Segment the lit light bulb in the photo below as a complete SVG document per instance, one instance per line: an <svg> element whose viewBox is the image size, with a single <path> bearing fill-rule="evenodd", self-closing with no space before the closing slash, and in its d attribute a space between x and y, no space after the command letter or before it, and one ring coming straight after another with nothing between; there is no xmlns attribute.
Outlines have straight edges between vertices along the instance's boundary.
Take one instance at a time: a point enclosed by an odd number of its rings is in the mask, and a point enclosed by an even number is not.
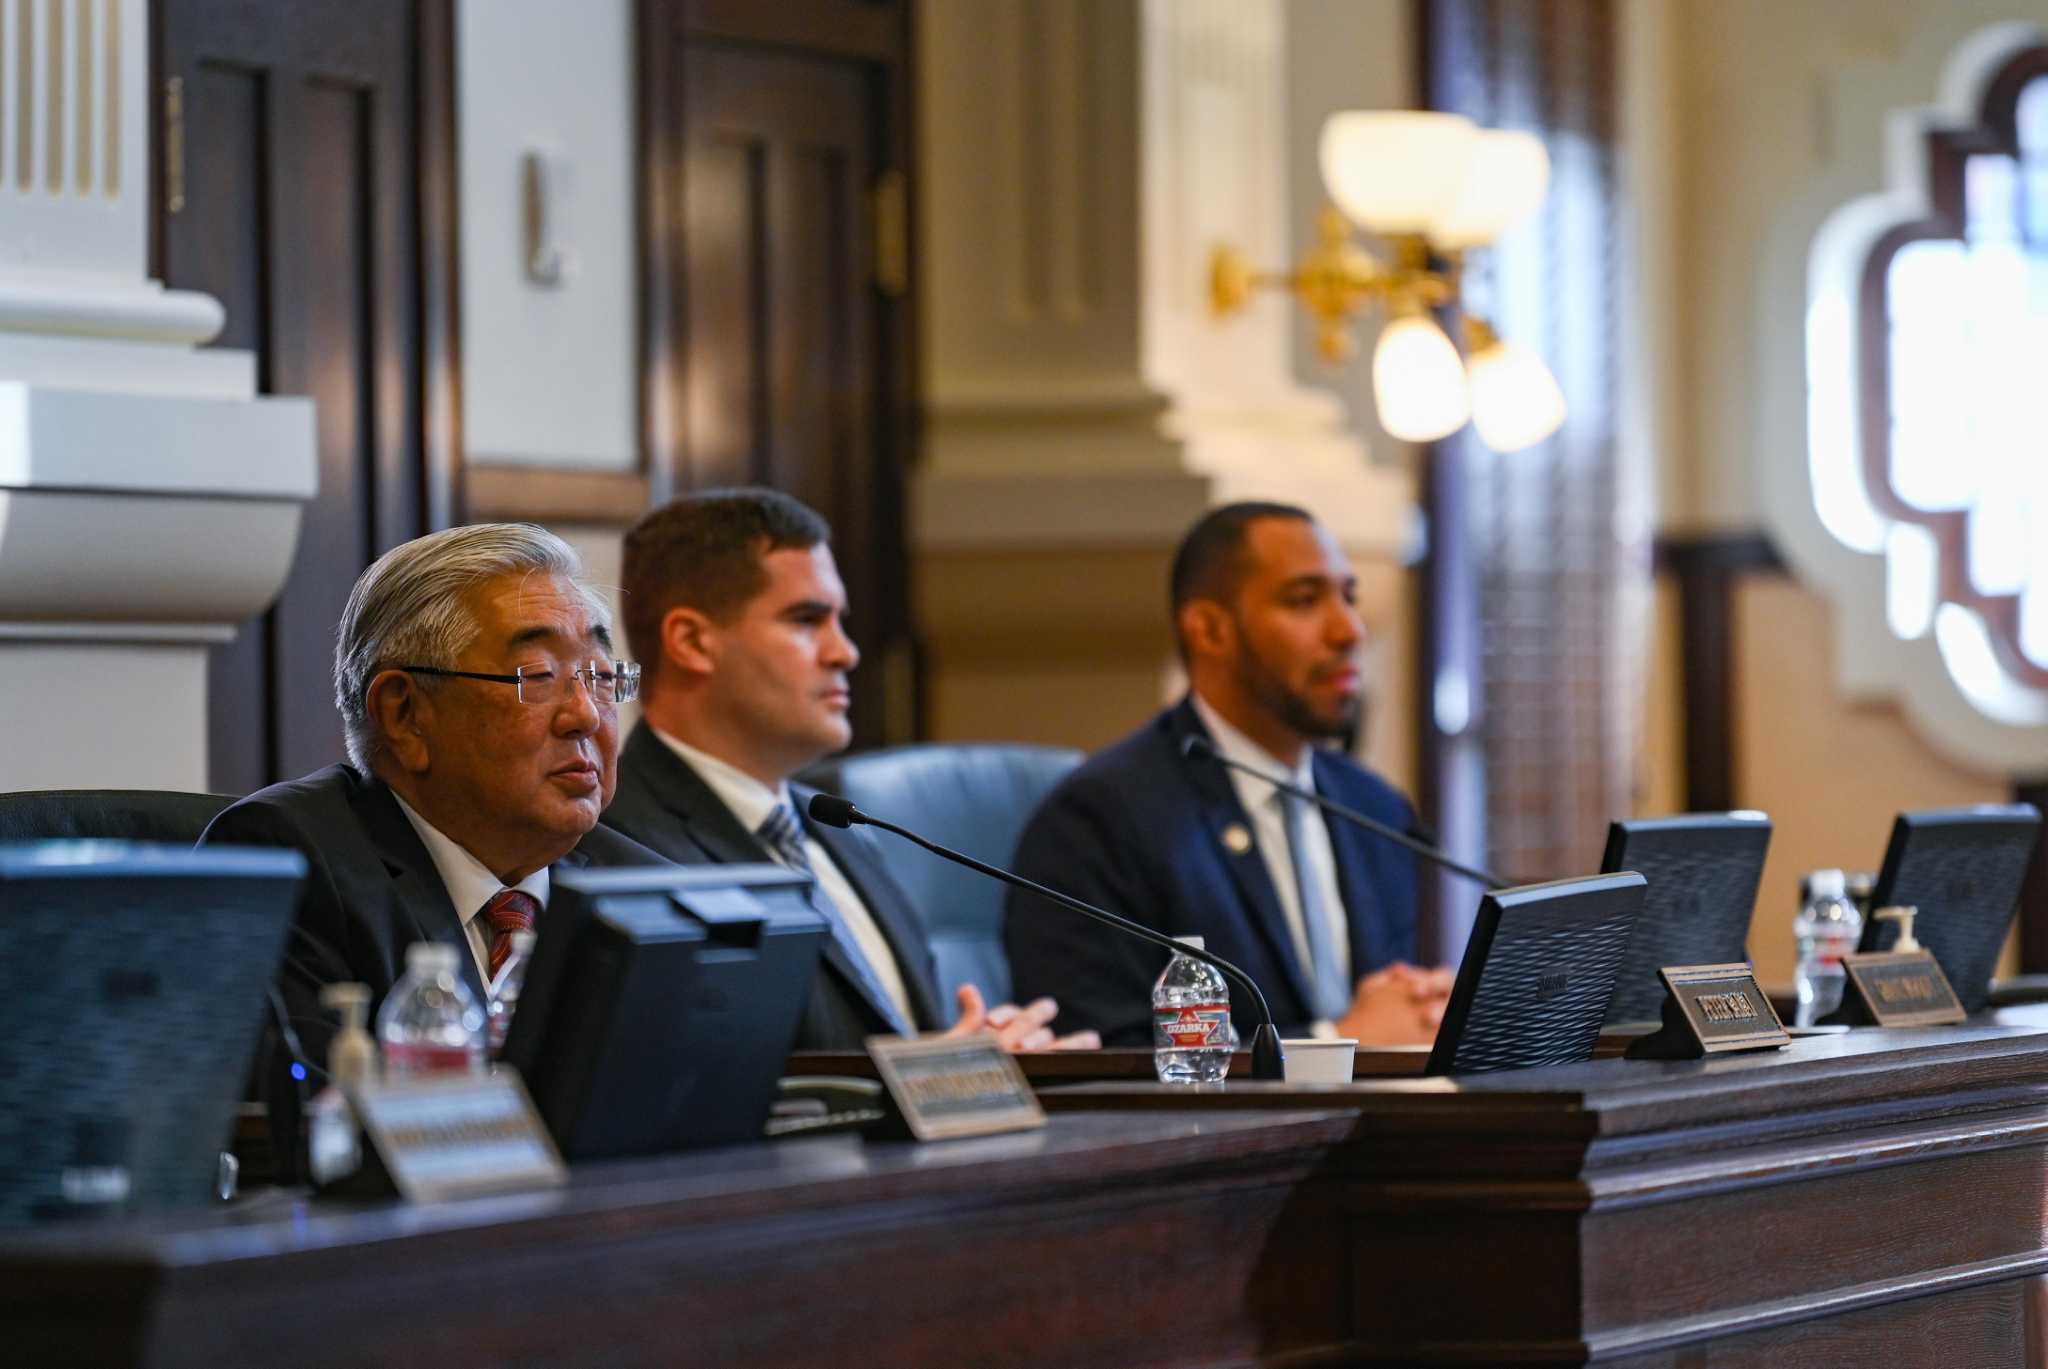
<svg viewBox="0 0 2048 1369"><path fill-rule="evenodd" d="M1556 379L1541 359L1524 347L1494 339L1473 354L1468 366L1472 417L1477 432L1489 448L1502 453L1520 451L1556 433L1566 417L1566 402Z"/></svg>
<svg viewBox="0 0 2048 1369"><path fill-rule="evenodd" d="M1545 197L1550 175L1550 160L1544 144L1532 134L1513 130L1480 130L1466 174L1458 193L1428 230L1433 244L1443 249L1462 249L1492 243L1539 207Z"/></svg>
<svg viewBox="0 0 2048 1369"><path fill-rule="evenodd" d="M1372 363L1375 402L1382 427L1397 440L1428 443L1446 436L1466 424L1471 409L1464 370L1454 344L1435 322L1417 312L1395 317L1380 334Z"/></svg>
<svg viewBox="0 0 2048 1369"><path fill-rule="evenodd" d="M1415 111L1346 111L1331 115L1325 122L1319 142L1319 164L1328 194L1356 224L1382 234L1427 233L1461 195L1480 132L1470 119L1452 113Z"/></svg>

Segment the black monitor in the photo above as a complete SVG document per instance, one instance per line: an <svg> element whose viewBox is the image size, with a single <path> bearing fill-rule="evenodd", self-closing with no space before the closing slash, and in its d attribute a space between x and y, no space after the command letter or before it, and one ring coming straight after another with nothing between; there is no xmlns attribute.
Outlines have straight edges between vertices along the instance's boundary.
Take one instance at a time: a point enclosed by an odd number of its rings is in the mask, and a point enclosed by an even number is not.
<svg viewBox="0 0 2048 1369"><path fill-rule="evenodd" d="M219 1169L267 1010L266 995L282 956L307 864L295 851L92 841L50 841L0 845L0 1101L0 1225L110 1213L136 1213L204 1203L217 1189Z"/></svg>
<svg viewBox="0 0 2048 1369"><path fill-rule="evenodd" d="M1640 874L1623 872L1492 891L1483 898L1426 1070L1430 1075L1467 1074L1587 1061L1599 1038L1625 948L1643 904L1646 882Z"/></svg>
<svg viewBox="0 0 2048 1369"><path fill-rule="evenodd" d="M2023 881L2039 835L2042 814L2031 804L1991 805L1902 813L1896 818L1871 901L1871 910L1902 904L1918 908L1914 934L1940 964L1965 1011L1975 1013L1986 1007L1997 959L2015 915ZM1897 938L1896 924L1867 918L1858 950L1869 952L1889 950Z"/></svg>
<svg viewBox="0 0 2048 1369"><path fill-rule="evenodd" d="M826 924L806 899L811 876L774 864L559 870L502 1055L520 1073L564 1157L573 1161L652 1154L759 1139L815 976Z"/></svg>
<svg viewBox="0 0 2048 1369"><path fill-rule="evenodd" d="M1772 831L1770 819L1759 812L1688 814L1612 822L1601 868L1602 872L1636 871L1648 881L1643 908L1623 957L1606 1020L1609 1025L1661 1022L1664 989L1657 972L1667 966L1734 963L1748 960L1747 939Z"/></svg>

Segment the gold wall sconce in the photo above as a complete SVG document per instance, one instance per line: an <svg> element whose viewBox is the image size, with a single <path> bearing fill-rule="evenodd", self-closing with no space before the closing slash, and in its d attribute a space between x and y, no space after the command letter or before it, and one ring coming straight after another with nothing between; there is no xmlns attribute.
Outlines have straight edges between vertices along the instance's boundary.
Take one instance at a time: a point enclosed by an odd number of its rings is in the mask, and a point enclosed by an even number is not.
<svg viewBox="0 0 2048 1369"><path fill-rule="evenodd" d="M1353 111L1333 115L1324 125L1319 150L1322 176L1335 205L1321 215L1317 245L1289 272L1261 272L1235 247L1218 247L1210 264L1210 301L1219 318L1244 308L1259 288L1282 289L1294 295L1314 320L1318 352L1333 365L1356 354L1355 322L1375 305L1386 314L1373 359L1374 398L1383 428L1399 440L1425 442L1443 438L1471 421L1486 445L1503 452L1523 449L1553 434L1566 417L1564 396L1549 368L1533 352L1501 339L1484 319L1465 316L1462 356L1433 313L1458 297L1464 253L1495 241L1540 204L1548 188L1549 160L1542 142L1526 132L1481 129L1463 116L1431 112ZM1378 235L1388 248L1384 260L1352 239L1353 224Z"/></svg>

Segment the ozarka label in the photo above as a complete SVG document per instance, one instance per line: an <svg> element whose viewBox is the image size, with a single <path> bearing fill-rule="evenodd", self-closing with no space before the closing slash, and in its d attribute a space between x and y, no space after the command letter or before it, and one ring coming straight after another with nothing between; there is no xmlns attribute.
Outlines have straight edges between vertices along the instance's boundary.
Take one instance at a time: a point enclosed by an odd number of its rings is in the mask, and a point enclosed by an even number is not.
<svg viewBox="0 0 2048 1369"><path fill-rule="evenodd" d="M1173 1048L1227 1047L1230 1043L1228 1027L1230 1016L1229 1003L1225 1002L1187 1004L1176 1007L1155 1007L1155 1023Z"/></svg>

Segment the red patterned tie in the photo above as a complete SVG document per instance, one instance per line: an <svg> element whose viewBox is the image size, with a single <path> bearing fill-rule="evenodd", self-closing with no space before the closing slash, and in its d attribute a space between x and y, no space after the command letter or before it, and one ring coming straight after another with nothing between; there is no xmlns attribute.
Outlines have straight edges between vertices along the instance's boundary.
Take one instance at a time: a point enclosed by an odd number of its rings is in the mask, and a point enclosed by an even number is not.
<svg viewBox="0 0 2048 1369"><path fill-rule="evenodd" d="M515 889L502 889L488 901L482 912L494 934L490 952L489 979L494 983L513 949L513 933L533 930L541 908L539 902L531 895Z"/></svg>

